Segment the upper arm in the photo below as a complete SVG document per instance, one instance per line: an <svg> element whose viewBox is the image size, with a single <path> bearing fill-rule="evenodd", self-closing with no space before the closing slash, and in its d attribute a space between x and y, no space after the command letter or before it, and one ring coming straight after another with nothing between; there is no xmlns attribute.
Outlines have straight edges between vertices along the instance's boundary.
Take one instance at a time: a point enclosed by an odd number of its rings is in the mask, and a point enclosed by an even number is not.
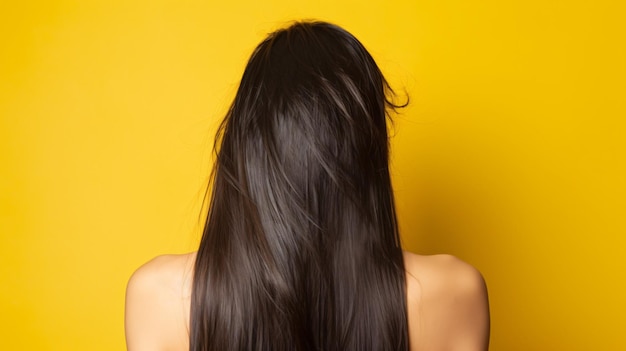
<svg viewBox="0 0 626 351"><path fill-rule="evenodd" d="M420 350L463 351L483 351L488 349L490 324L488 299L485 281L479 271L472 266L452 256L446 255L439 255L431 259L431 263L426 267L416 268L419 282L420 295L419 302L409 307L415 309L409 312L409 322L413 321L411 331L411 345Z"/></svg>
<svg viewBox="0 0 626 351"><path fill-rule="evenodd" d="M444 283L447 293L446 302L441 306L443 314L447 314L450 332L455 337L449 339L449 349L456 351L480 351L488 349L490 324L487 290L484 279L480 272L472 266L457 259L451 268L450 280Z"/></svg>
<svg viewBox="0 0 626 351"><path fill-rule="evenodd" d="M159 257L145 264L134 273L129 280L126 291L125 316L125 329L127 349L131 351L156 350L166 350L172 343L173 331L177 329L175 323L180 319L178 311L179 307L169 290L167 266L167 258Z"/></svg>

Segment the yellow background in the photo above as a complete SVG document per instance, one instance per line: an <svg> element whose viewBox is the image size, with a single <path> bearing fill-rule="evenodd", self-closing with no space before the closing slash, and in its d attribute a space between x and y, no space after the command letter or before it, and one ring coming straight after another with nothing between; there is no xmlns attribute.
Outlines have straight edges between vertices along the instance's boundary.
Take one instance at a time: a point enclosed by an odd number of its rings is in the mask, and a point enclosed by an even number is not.
<svg viewBox="0 0 626 351"><path fill-rule="evenodd" d="M116 1L3 1L0 13L0 350L123 350L123 310L125 282L136 267L159 253L192 251L198 238L199 208L211 161L212 133L234 93L248 55L265 34L292 19L317 18L338 23L356 35L369 48L398 92L408 92L412 104L396 118L392 165L405 247L420 253L450 252L479 267L488 281L492 311L492 350L626 350L626 261L626 64L625 7L621 1L454 1L450 0L388 1Z"/></svg>

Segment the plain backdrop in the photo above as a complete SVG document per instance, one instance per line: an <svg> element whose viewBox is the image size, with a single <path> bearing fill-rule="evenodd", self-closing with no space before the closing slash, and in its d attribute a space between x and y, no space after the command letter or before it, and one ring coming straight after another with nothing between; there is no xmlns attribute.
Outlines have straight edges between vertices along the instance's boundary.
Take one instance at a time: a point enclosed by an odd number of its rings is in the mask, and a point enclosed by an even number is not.
<svg viewBox="0 0 626 351"><path fill-rule="evenodd" d="M0 344L1 350L124 350L123 320L124 292L127 280L136 267L158 254L194 251L201 226L200 208L212 160L213 133L234 94L248 56L265 34L296 19L320 19L337 23L356 35L372 53L402 99L410 97L410 105L394 118L392 170L404 247L422 254L451 253L480 268L488 282L492 312L492 350L520 351L537 350L626 350L626 280L626 50L625 2L605 0L591 1L520 0L504 1L403 0L351 1L255 1L137 1L5 1L0 4Z"/></svg>

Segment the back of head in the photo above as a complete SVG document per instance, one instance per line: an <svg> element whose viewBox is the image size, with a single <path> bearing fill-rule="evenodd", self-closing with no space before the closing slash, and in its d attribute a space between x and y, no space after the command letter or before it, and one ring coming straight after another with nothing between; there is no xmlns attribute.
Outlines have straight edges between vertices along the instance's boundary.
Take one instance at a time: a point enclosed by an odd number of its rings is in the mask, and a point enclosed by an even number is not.
<svg viewBox="0 0 626 351"><path fill-rule="evenodd" d="M218 157L215 167L209 211L195 266L191 319L190 350L406 350L408 345L402 253L399 242L388 163L387 110L394 107L386 97L390 89L371 56L358 40L342 28L323 22L301 22L271 34L256 48L247 65L234 101L220 129Z"/></svg>

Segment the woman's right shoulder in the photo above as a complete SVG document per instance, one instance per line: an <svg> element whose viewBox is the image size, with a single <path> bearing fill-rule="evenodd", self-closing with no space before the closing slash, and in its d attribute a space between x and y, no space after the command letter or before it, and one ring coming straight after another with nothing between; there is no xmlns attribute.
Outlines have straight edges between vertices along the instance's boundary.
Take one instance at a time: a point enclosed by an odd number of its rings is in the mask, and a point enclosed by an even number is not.
<svg viewBox="0 0 626 351"><path fill-rule="evenodd" d="M411 349L445 350L458 351L482 351L488 349L489 335L489 308L486 284L482 275L475 267L452 255L438 255L424 256L405 251L404 256L407 286L407 303Z"/></svg>

